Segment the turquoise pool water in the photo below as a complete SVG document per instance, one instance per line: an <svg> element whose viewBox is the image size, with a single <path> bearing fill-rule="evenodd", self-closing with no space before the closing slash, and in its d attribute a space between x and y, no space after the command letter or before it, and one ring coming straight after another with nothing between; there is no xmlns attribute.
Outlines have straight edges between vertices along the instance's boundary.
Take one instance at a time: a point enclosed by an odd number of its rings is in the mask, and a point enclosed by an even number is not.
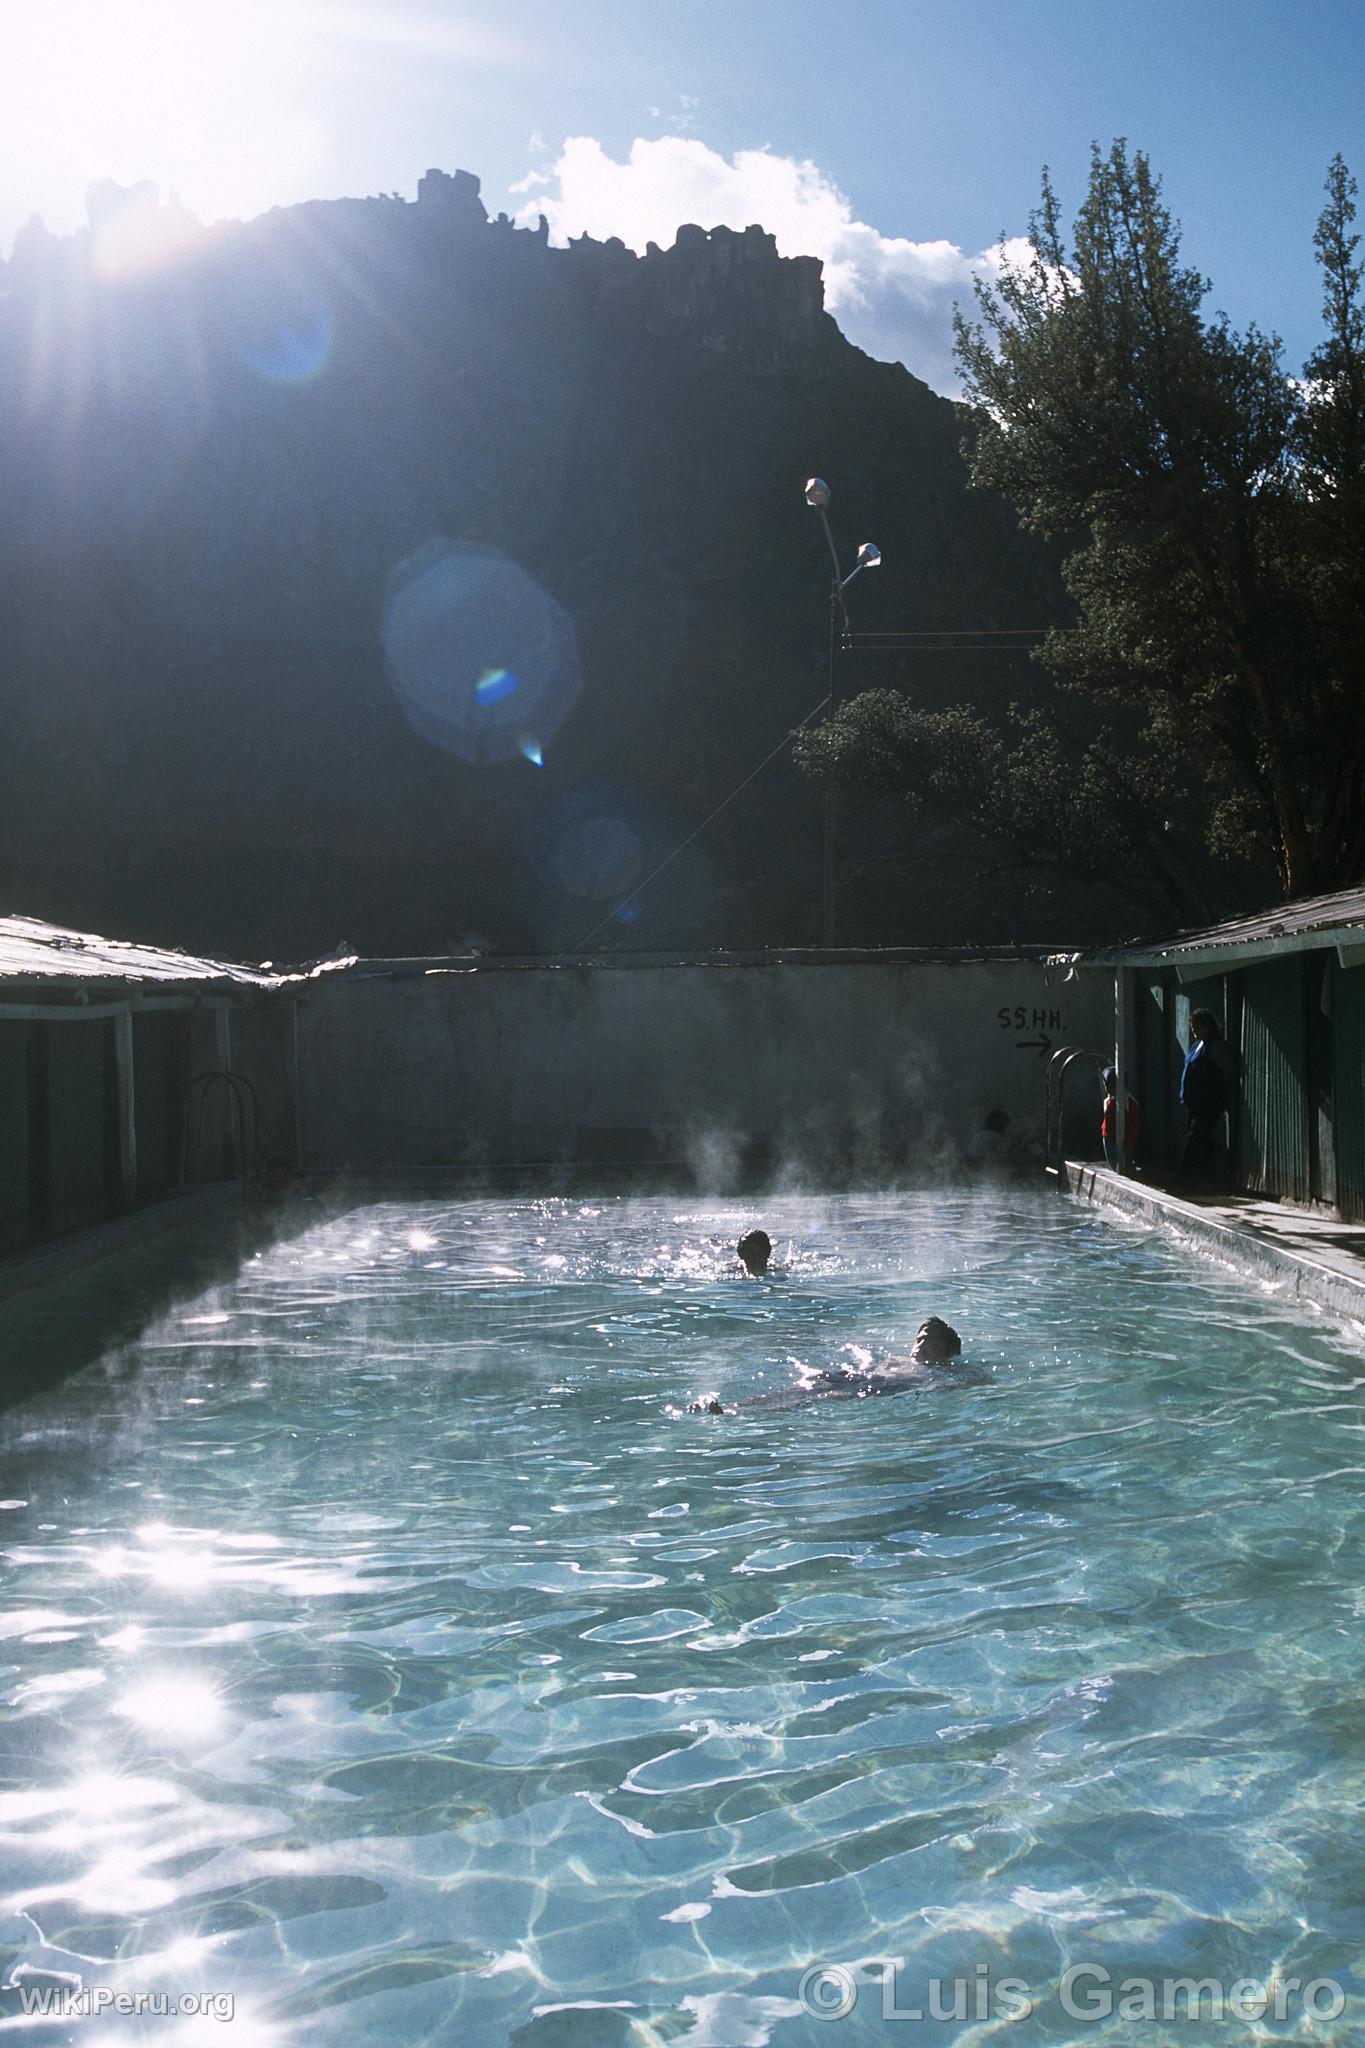
<svg viewBox="0 0 1365 2048"><path fill-rule="evenodd" d="M1351 1338L1068 1205L1035 1195L771 1201L762 1212L682 1200L390 1203L317 1218L62 1387L1 1414L0 2018L25 2042L528 2044L540 2048L683 2042L699 2048L880 2041L1034 2044L1362 2038L1365 1518L1362 1361ZM791 1384L801 1369L897 1349L931 1310L956 1323L987 1385L674 1420L668 1407L715 1388L727 1399ZM1118 2008L1122 1984L1185 1978L1272 1985L1266 2017L1164 2024ZM20 1994L57 1986L234 1999L234 2020L106 2010L82 2021L25 2018ZM784 1272L767 1283L738 1278L729 1247L753 1220L768 1224Z"/></svg>

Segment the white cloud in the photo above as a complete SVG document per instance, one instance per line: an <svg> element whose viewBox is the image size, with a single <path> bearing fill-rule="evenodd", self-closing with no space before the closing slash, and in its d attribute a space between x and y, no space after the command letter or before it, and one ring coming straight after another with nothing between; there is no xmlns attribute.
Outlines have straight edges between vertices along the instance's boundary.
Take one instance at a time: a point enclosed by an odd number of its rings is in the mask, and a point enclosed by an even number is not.
<svg viewBox="0 0 1365 2048"><path fill-rule="evenodd" d="M848 200L814 163L749 149L728 160L695 139L676 135L653 140L635 139L625 162L618 162L592 137L570 137L550 172L531 175L516 190L532 194L518 217L527 222L543 211L556 243L585 232L597 240L616 236L640 253L651 240L668 247L682 223L739 228L757 222L774 235L782 256L814 255L824 264L826 305L850 339L876 358L899 360L938 391L954 395L959 387L952 359L951 319L954 302L970 305L973 273L995 275L1000 263L996 248L970 255L948 240L918 242L886 235L854 217ZM1013 242L1010 253L1022 253L1026 244Z"/></svg>

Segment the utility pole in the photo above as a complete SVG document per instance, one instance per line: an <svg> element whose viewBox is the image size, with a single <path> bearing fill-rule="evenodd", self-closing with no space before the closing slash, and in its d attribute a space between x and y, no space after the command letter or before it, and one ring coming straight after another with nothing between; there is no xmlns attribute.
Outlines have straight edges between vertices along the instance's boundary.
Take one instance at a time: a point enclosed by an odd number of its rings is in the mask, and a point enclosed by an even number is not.
<svg viewBox="0 0 1365 2048"><path fill-rule="evenodd" d="M818 476L806 481L804 494L807 505L818 511L833 567L830 606L827 722L833 719L837 708L838 654L849 643L850 627L844 591L861 570L881 565L881 551L874 543L864 542L858 548L853 569L845 577L842 573L827 510L831 500L830 486ZM821 947L828 950L835 945L837 868L838 793L833 779L826 779L824 799L824 837L822 871Z"/></svg>

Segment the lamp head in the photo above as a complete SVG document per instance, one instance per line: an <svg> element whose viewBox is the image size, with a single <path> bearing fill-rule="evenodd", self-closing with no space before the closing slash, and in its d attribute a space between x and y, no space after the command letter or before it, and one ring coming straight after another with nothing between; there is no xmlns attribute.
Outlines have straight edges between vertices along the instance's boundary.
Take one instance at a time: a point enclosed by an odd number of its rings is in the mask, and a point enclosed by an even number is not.
<svg viewBox="0 0 1365 2048"><path fill-rule="evenodd" d="M804 494L807 505L814 509L822 509L828 507L832 498L829 486L821 477L811 477L805 484Z"/></svg>
<svg viewBox="0 0 1365 2048"><path fill-rule="evenodd" d="M880 549L875 543L865 542L858 547L856 559L856 569L874 568L880 565L882 557Z"/></svg>

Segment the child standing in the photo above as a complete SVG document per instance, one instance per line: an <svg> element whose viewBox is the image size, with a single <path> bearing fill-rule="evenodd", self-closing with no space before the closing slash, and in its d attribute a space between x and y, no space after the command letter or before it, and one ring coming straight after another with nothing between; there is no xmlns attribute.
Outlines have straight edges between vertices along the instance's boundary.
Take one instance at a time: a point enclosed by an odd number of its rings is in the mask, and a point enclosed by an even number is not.
<svg viewBox="0 0 1365 2048"><path fill-rule="evenodd" d="M1102 1117L1101 1134L1105 1160L1111 1168L1118 1168L1120 1151L1119 1136L1118 1074L1114 1067L1104 1069L1103 1078L1105 1093ZM1124 1090L1123 1147L1131 1166L1140 1133L1140 1111L1135 1096Z"/></svg>

